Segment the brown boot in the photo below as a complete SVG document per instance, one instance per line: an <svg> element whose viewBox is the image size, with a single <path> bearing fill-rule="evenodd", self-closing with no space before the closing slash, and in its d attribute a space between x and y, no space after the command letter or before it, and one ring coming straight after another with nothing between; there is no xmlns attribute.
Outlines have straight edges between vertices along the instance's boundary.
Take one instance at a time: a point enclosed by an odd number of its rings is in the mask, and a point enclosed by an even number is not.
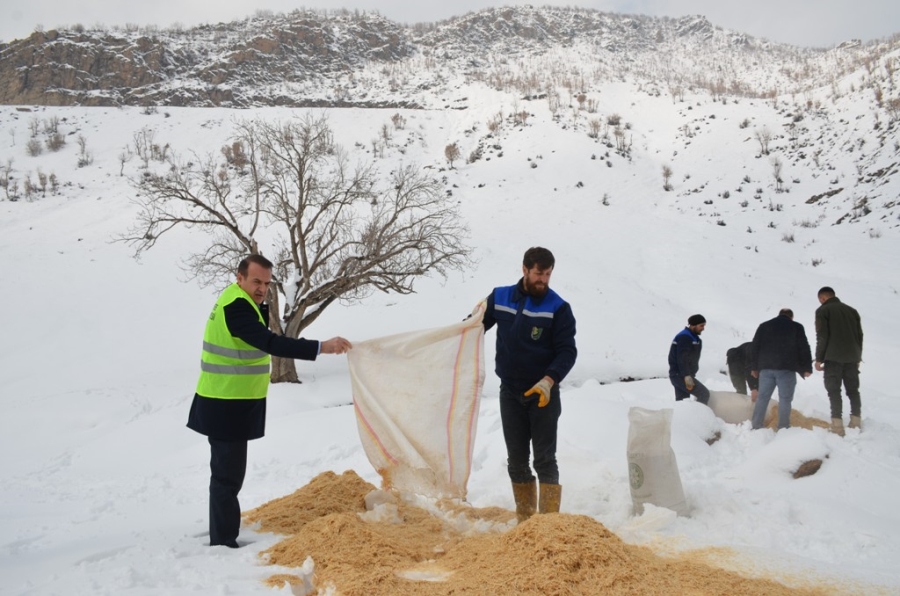
<svg viewBox="0 0 900 596"><path fill-rule="evenodd" d="M540 486L539 512L543 514L546 513L558 513L560 509L561 495L561 485L557 484L549 484L541 483Z"/></svg>
<svg viewBox="0 0 900 596"><path fill-rule="evenodd" d="M841 418L832 418L831 426L830 431L842 437L845 436L844 426Z"/></svg>
<svg viewBox="0 0 900 596"><path fill-rule="evenodd" d="M519 523L524 522L534 514L537 506L537 485L535 481L525 483L512 483L517 515Z"/></svg>
<svg viewBox="0 0 900 596"><path fill-rule="evenodd" d="M850 422L847 428L854 429L862 429L861 420L861 416L850 415Z"/></svg>

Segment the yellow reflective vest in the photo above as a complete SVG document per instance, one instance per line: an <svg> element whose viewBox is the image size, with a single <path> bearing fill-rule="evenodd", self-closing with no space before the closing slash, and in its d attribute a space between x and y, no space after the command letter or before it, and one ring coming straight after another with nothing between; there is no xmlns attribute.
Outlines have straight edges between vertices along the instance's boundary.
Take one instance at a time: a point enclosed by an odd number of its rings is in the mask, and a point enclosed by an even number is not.
<svg viewBox="0 0 900 596"><path fill-rule="evenodd" d="M262 324L267 325L258 306L237 283L233 283L219 297L210 315L205 330L201 360L201 372L196 391L199 396L217 399L261 399L266 397L270 378L270 355L231 335L225 320L224 308L237 300L246 300L254 307Z"/></svg>

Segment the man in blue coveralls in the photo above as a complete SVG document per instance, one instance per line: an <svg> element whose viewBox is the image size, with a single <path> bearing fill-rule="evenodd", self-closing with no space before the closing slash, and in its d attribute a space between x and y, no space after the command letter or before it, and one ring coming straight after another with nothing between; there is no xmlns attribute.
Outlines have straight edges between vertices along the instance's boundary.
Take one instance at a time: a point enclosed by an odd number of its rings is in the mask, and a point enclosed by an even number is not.
<svg viewBox="0 0 900 596"><path fill-rule="evenodd" d="M519 522L525 521L538 509L540 513L559 512L561 493L556 455L558 421L561 411L559 385L574 365L577 354L575 342L575 320L570 305L548 286L555 263L554 255L547 248L533 247L524 252L522 277L515 285L495 288L488 297L483 323L485 331L497 326L495 371L500 379L500 412L508 456L508 471L512 484ZM534 452L534 467L540 486L539 502L536 480L529 463L532 445Z"/></svg>
<svg viewBox="0 0 900 596"><path fill-rule="evenodd" d="M694 395L700 403L707 404L710 396L708 389L696 379L702 348L701 334L705 328L706 320L701 314L695 314L688 318L688 326L676 335L672 342L668 357L670 381L675 389L676 400L680 401Z"/></svg>

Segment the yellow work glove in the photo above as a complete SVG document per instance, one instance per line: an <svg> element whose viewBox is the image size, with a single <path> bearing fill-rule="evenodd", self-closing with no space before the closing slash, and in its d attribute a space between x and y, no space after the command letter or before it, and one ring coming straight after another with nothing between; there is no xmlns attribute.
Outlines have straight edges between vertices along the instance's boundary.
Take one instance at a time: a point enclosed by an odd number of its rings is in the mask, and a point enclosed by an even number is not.
<svg viewBox="0 0 900 596"><path fill-rule="evenodd" d="M694 388L695 384L693 378L689 375L684 377L684 380L686 388L690 391Z"/></svg>
<svg viewBox="0 0 900 596"><path fill-rule="evenodd" d="M538 407L544 407L549 403L551 394L552 382L546 378L543 378L524 394L525 398L536 393L539 395Z"/></svg>

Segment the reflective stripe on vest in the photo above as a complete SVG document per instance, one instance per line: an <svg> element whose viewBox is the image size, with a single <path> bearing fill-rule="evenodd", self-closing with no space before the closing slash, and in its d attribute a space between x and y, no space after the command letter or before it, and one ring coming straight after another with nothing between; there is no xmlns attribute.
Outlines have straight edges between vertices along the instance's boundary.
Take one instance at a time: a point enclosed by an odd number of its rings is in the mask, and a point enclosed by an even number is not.
<svg viewBox="0 0 900 596"><path fill-rule="evenodd" d="M211 313L205 330L201 360L201 372L197 387L196 393L202 397L218 399L265 399L268 389L271 357L264 352L231 335L225 320L224 308L237 300L246 300L255 308L261 323L266 324L257 304L235 283L228 287L220 296Z"/></svg>

